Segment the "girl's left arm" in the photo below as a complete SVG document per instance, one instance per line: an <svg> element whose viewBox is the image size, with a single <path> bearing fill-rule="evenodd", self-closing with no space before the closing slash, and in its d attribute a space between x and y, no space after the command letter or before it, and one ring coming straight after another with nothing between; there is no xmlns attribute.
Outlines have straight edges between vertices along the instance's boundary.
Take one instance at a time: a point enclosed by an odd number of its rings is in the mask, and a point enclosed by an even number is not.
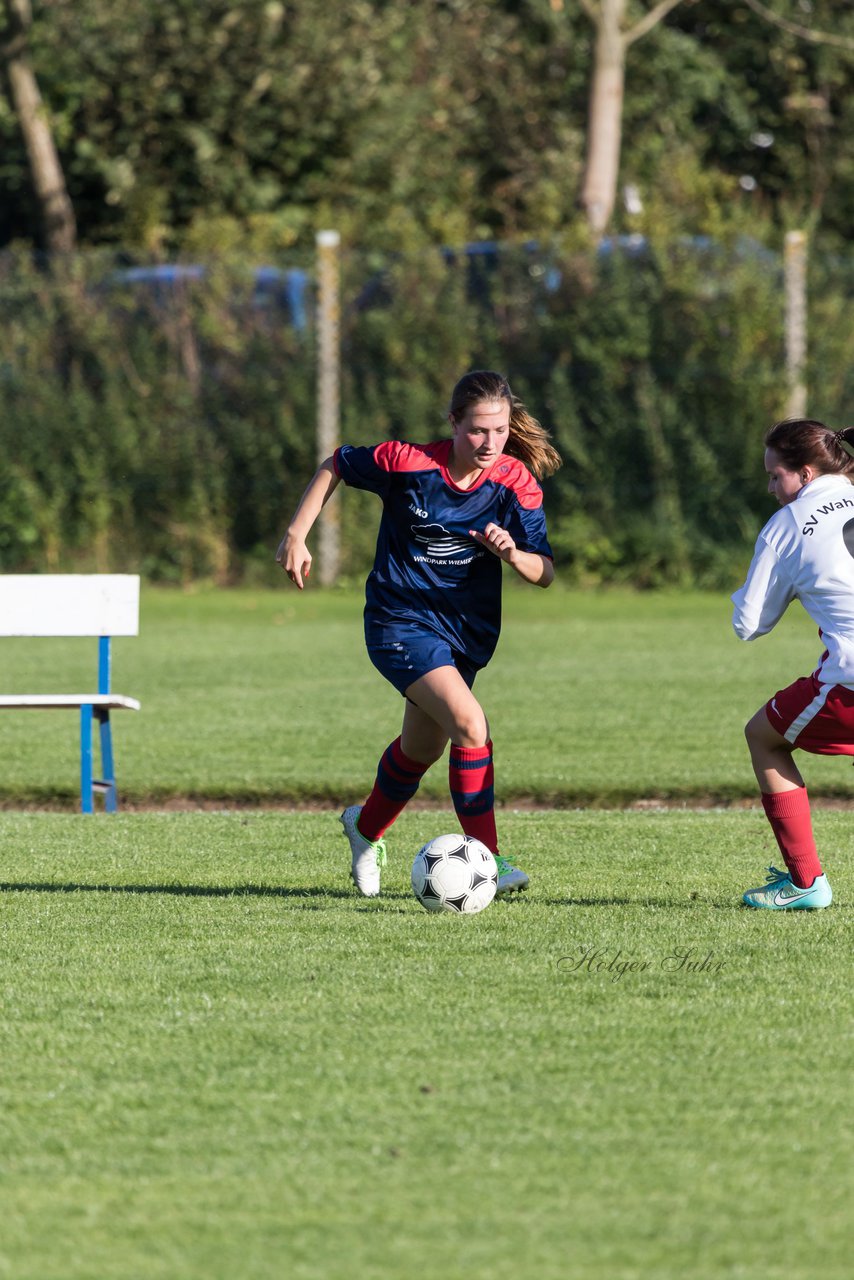
<svg viewBox="0 0 854 1280"><path fill-rule="evenodd" d="M506 563L525 581L544 588L549 587L554 579L554 566L550 558L537 552L529 552L519 549L509 532L497 524L489 523L482 533L474 530L468 531L471 537Z"/></svg>

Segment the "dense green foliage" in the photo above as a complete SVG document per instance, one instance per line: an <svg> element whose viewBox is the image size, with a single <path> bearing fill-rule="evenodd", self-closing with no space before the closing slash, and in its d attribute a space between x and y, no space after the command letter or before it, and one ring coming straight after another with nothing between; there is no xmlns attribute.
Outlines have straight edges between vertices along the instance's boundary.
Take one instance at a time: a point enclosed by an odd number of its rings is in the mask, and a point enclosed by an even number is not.
<svg viewBox="0 0 854 1280"><path fill-rule="evenodd" d="M343 232L343 438L364 443L392 434L426 440L441 430L449 387L468 366L501 367L555 436L568 464L545 488L560 567L574 581L727 585L767 512L759 462L761 431L786 411L780 257L783 230L795 224L811 231L810 412L838 423L849 418L851 269L845 251L854 186L854 12L843 0L767 0L771 12L833 36L814 42L763 18L741 0L681 4L628 51L621 183L638 188L641 211L617 210L614 230L645 236L645 255L597 252L574 205L584 158L593 25L575 0L415 0L405 5L366 0L340 8L303 0L88 0L35 0L29 47L74 204L82 250L75 262L32 260L39 223L21 134L6 97L0 94L0 243L9 245L0 264L0 570L135 567L156 580L233 579L262 575L314 463L315 337L311 286L305 328L296 328L279 305L252 300L251 269L264 263L311 270L315 230L332 225ZM206 280L166 291L115 285L116 266L175 257L206 265ZM344 572L361 574L369 562L376 513L371 504L348 494ZM502 247L490 265L466 264L460 246L489 235ZM631 0L629 22L650 6Z"/></svg>
<svg viewBox="0 0 854 1280"><path fill-rule="evenodd" d="M352 244L383 246L562 231L572 223L585 147L594 28L577 0L361 0L341 7L291 0L33 0L32 60L54 128L84 244L111 241L154 253L229 234L265 234L273 244L309 243L318 223L337 225ZM766 0L765 8L791 25L828 34L833 42L809 40L762 17L742 0L685 0L627 52L622 181L637 184L650 218L695 230L712 183L755 218L769 216L778 228L809 216L828 239L847 239L854 186L854 13L848 0ZM37 221L20 130L7 104L0 106L2 204L0 242L31 237ZM651 9L649 0L628 0L627 26Z"/></svg>
<svg viewBox="0 0 854 1280"><path fill-rule="evenodd" d="M816 913L753 913L739 905L742 889L761 882L771 836L761 814L512 814L507 829L533 879L526 901L497 902L477 917L429 916L408 891L409 858L423 838L425 814L403 817L380 899L356 898L326 816L307 814L0 815L0 952L4 997L0 1011L3 1221L0 1271L18 1280L281 1280L686 1280L842 1280L850 1275L850 1127L844 1121L850 1098L850 821L845 814L821 814L816 824L838 899L830 910ZM801 1123L819 1107L826 1123Z"/></svg>
<svg viewBox="0 0 854 1280"><path fill-rule="evenodd" d="M62 0L35 5L34 51L42 90L53 112L75 205L88 243L114 239L150 250L223 234L223 220L266 231L273 242L311 241L318 216L343 228L355 243L464 238L475 230L554 225L561 221L583 146L583 113L591 28L582 16L556 18L545 1L525 5L463 0L420 0L402 5L375 0L331 7L312 0L246 0L91 0L83 7ZM34 210L27 192L26 161L14 121L8 114L0 126L10 146L3 167L18 201L4 212L0 240L30 233Z"/></svg>
<svg viewBox="0 0 854 1280"><path fill-rule="evenodd" d="M648 253L593 253L558 244L533 250L507 248L487 258L449 260L430 250L387 258L352 253L344 255L342 437L359 444L395 435L424 441L442 433L448 391L464 368L503 367L531 408L553 432L567 464L546 486L547 509L560 568L571 581L729 585L769 508L761 465L761 434L786 408L780 259L739 236L707 248L694 242L652 244ZM211 260L206 278L164 288L116 282L110 261L91 255L48 278L20 255L7 255L0 267L0 299L5 339L0 368L4 409L0 424L0 569L138 568L151 577L185 582L202 575L223 582L268 570L286 519L315 467L315 332L309 305L306 328L297 328L275 299L259 306L245 262ZM851 388L850 284L838 263L816 260L815 338L809 375L813 413L836 422L846 420ZM370 560L378 512L377 501L349 493L334 500L344 508L345 573L363 573Z"/></svg>

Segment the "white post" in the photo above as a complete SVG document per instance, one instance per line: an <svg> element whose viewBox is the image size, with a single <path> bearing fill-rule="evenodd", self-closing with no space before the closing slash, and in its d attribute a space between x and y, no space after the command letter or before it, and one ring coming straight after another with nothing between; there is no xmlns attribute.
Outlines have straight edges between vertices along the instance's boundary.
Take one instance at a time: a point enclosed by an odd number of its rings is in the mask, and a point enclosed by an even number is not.
<svg viewBox="0 0 854 1280"><path fill-rule="evenodd" d="M807 237L804 231L791 231L786 233L784 259L785 291L785 337L788 390L787 416L797 418L806 417L807 389L805 378L807 339Z"/></svg>
<svg viewBox="0 0 854 1280"><path fill-rule="evenodd" d="M318 464L330 456L339 443L340 397L340 357L339 324L340 308L339 231L327 230L316 234L318 291L317 314L317 451ZM340 560L338 503L334 501L325 506L318 525L319 579L321 585L330 585L338 579Z"/></svg>

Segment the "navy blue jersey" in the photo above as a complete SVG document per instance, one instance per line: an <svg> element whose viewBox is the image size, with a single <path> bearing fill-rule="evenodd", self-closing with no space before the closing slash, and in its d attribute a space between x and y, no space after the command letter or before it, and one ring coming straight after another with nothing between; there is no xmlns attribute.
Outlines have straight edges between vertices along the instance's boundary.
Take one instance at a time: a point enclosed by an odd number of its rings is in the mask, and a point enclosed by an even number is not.
<svg viewBox="0 0 854 1280"><path fill-rule="evenodd" d="M341 446L334 455L335 471L346 484L376 493L383 502L374 566L367 580L365 619L368 644L395 641L395 629L418 627L434 631L477 666L486 665L493 653L500 633L502 561L470 538L469 530L482 532L490 521L509 531L519 549L551 557L539 485L521 461L504 454L466 490L456 486L447 469L453 441L448 439L427 446L391 440L372 447Z"/></svg>

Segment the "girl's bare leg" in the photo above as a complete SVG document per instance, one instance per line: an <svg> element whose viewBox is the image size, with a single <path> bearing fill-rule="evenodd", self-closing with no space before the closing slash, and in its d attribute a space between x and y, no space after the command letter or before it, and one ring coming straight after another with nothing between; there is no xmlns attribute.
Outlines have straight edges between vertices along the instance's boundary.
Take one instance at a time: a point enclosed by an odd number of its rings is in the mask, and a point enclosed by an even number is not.
<svg viewBox="0 0 854 1280"><path fill-rule="evenodd" d="M804 781L792 755L794 747L770 725L764 707L754 715L745 728L745 735L750 752L752 764L762 794L777 794L804 787Z"/></svg>
<svg viewBox="0 0 854 1280"><path fill-rule="evenodd" d="M421 758L416 749L433 751L438 740L437 730L456 746L465 748L484 747L489 738L489 726L485 715L476 698L454 666L443 666L429 672L414 682L406 691L408 702L404 719L404 750L416 758ZM406 747L406 741L410 741L411 751Z"/></svg>

